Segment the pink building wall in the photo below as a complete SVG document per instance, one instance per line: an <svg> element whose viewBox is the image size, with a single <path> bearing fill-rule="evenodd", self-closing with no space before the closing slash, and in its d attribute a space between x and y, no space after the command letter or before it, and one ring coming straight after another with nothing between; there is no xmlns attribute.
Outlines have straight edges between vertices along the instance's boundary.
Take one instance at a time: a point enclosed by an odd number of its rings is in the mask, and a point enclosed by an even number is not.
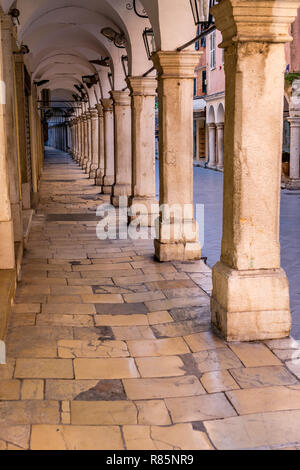
<svg viewBox="0 0 300 470"><path fill-rule="evenodd" d="M222 42L222 36L221 32L217 30L216 33L216 67L211 71L210 64L210 36L207 36L206 51L207 76L207 94L210 95L220 92L223 92L225 89L225 75L223 61L223 50L217 46Z"/></svg>

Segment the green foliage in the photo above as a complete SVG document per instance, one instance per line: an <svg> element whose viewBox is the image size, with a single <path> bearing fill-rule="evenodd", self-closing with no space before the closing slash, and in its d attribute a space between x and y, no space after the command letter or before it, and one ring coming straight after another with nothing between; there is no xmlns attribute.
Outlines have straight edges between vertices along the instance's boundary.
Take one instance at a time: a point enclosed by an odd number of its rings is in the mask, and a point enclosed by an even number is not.
<svg viewBox="0 0 300 470"><path fill-rule="evenodd" d="M300 72L290 72L286 74L285 75L285 81L286 81L291 84L292 84L295 79L300 78Z"/></svg>

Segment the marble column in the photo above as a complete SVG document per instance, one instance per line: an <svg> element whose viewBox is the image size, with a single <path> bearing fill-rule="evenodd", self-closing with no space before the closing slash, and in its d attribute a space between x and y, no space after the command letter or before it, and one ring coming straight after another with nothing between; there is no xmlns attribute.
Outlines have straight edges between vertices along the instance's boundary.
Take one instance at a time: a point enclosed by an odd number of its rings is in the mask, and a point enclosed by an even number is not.
<svg viewBox="0 0 300 470"><path fill-rule="evenodd" d="M300 177L299 173L300 153L300 117L290 117L288 120L290 124L290 173L289 175L291 179L299 179Z"/></svg>
<svg viewBox="0 0 300 470"><path fill-rule="evenodd" d="M217 133L218 153L217 168L221 170L223 169L224 165L224 123L217 123L216 125Z"/></svg>
<svg viewBox="0 0 300 470"><path fill-rule="evenodd" d="M214 123L209 123L208 126L209 147L209 160L208 165L211 169L216 167L216 124Z"/></svg>
<svg viewBox="0 0 300 470"><path fill-rule="evenodd" d="M3 79L6 89L5 123L6 127L7 155L7 164L9 175L10 201L14 228L14 237L16 242L23 242L22 208L21 193L20 183L22 177L19 173L19 159L17 143L16 121L15 100L15 85L13 61L13 52L14 30L11 16L0 13L1 29L1 56L3 71Z"/></svg>
<svg viewBox="0 0 300 470"><path fill-rule="evenodd" d="M90 110L91 118L91 124L92 146L91 144L92 150L92 159L90 169L89 176L92 180L96 178L96 172L98 168L99 160L99 123L98 112L97 108L95 108Z"/></svg>
<svg viewBox="0 0 300 470"><path fill-rule="evenodd" d="M159 232L155 244L155 255L161 261L182 260L192 260L201 258L201 247L199 241L198 226L194 218L193 191L193 88L195 68L199 61L200 54L196 52L165 52L161 51L153 54L153 60L158 73L159 119L160 135L159 139L160 153L160 204L163 208L159 223Z"/></svg>
<svg viewBox="0 0 300 470"><path fill-rule="evenodd" d="M104 118L104 150L105 168L105 172L103 180L103 193L112 195L112 190L115 180L115 172L114 149L114 124L113 107L113 103L112 99L102 99L101 102L103 108Z"/></svg>
<svg viewBox="0 0 300 470"><path fill-rule="evenodd" d="M111 95L113 99L114 116L115 162L115 182L113 187L112 202L114 206L119 207L119 196L126 196L127 197L131 195L132 169L132 158L131 135L131 99L128 91L112 91Z"/></svg>
<svg viewBox="0 0 300 470"><path fill-rule="evenodd" d="M129 206L137 206L142 205L139 211L139 221L142 226L151 226L153 205L156 207L155 212L158 213L158 202L156 198L155 171L155 101L157 85L157 78L143 77L130 77L128 81L131 91L132 105L132 195L129 200ZM129 217L129 220L136 218L136 214ZM146 211L141 210L143 205Z"/></svg>
<svg viewBox="0 0 300 470"><path fill-rule="evenodd" d="M98 122L99 138L99 157L98 166L96 171L96 175L95 184L102 187L105 169L105 156L104 133L104 117L103 108L101 104L97 104L96 107L98 111L98 116L99 124Z"/></svg>
<svg viewBox="0 0 300 470"><path fill-rule="evenodd" d="M216 26L223 34L222 46L225 50L226 96L224 150L224 206L221 260L213 269L213 290L211 302L212 321L228 341L247 341L286 337L290 334L291 322L288 279L280 264L279 220L280 212L280 187L282 156L284 72L286 65L284 44L290 41L289 28L296 16L300 1L266 0L262 1L240 0L225 0L212 9L216 22Z"/></svg>

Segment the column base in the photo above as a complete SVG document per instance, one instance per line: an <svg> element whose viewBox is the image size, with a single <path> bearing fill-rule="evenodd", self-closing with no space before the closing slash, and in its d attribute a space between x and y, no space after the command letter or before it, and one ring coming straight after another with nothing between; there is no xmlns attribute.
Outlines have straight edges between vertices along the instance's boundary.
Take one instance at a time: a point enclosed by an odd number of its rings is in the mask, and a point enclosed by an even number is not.
<svg viewBox="0 0 300 470"><path fill-rule="evenodd" d="M284 338L289 336L291 328L291 319L289 299L289 284L286 274L282 269L274 270L237 271L220 262L213 267L213 290L211 302L212 320L213 324L220 330L226 341L249 341Z"/></svg>
<svg viewBox="0 0 300 470"><path fill-rule="evenodd" d="M119 203L120 197L129 197L132 189L130 184L114 184L113 189L113 193L112 202L115 207L119 207Z"/></svg>
<svg viewBox="0 0 300 470"><path fill-rule="evenodd" d="M285 187L286 189L295 190L299 190L300 188L300 178L290 178L287 182L286 180Z"/></svg>
<svg viewBox="0 0 300 470"><path fill-rule="evenodd" d="M134 214L128 216L128 222L130 223L134 220L139 219L140 226L146 227L150 227L154 224L155 220L154 219L159 216L159 204L155 197L151 197L147 198L147 197L140 196L129 197L129 206L131 210L135 206Z"/></svg>
<svg viewBox="0 0 300 470"><path fill-rule="evenodd" d="M95 183L97 186L101 186L103 185L104 177L104 171L101 169L97 168L96 173L95 179Z"/></svg>
<svg viewBox="0 0 300 470"><path fill-rule="evenodd" d="M91 164L89 174L89 178L91 179L95 179L96 177L97 170L97 166L94 165L96 164Z"/></svg>
<svg viewBox="0 0 300 470"><path fill-rule="evenodd" d="M22 207L20 201L19 203L15 203L11 204L11 211L13 223L14 231L14 241L17 242L22 242L23 240L23 230L22 211Z"/></svg>
<svg viewBox="0 0 300 470"><path fill-rule="evenodd" d="M158 260L162 262L175 261L188 261L197 260L201 259L201 246L199 242L178 242L162 243L158 240L154 240L155 251L155 255Z"/></svg>

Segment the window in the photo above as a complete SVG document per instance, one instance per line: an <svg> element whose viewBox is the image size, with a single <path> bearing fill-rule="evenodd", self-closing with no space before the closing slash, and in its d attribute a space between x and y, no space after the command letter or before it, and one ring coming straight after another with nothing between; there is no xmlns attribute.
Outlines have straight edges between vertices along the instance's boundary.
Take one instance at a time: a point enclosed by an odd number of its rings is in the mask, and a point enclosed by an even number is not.
<svg viewBox="0 0 300 470"><path fill-rule="evenodd" d="M194 78L194 96L197 96L197 80L198 79Z"/></svg>
<svg viewBox="0 0 300 470"><path fill-rule="evenodd" d="M207 94L207 86L206 75L207 77L206 72L206 70L202 71L202 92L203 94Z"/></svg>
<svg viewBox="0 0 300 470"><path fill-rule="evenodd" d="M216 66L216 32L214 31L210 36L210 68L211 70L215 68Z"/></svg>

